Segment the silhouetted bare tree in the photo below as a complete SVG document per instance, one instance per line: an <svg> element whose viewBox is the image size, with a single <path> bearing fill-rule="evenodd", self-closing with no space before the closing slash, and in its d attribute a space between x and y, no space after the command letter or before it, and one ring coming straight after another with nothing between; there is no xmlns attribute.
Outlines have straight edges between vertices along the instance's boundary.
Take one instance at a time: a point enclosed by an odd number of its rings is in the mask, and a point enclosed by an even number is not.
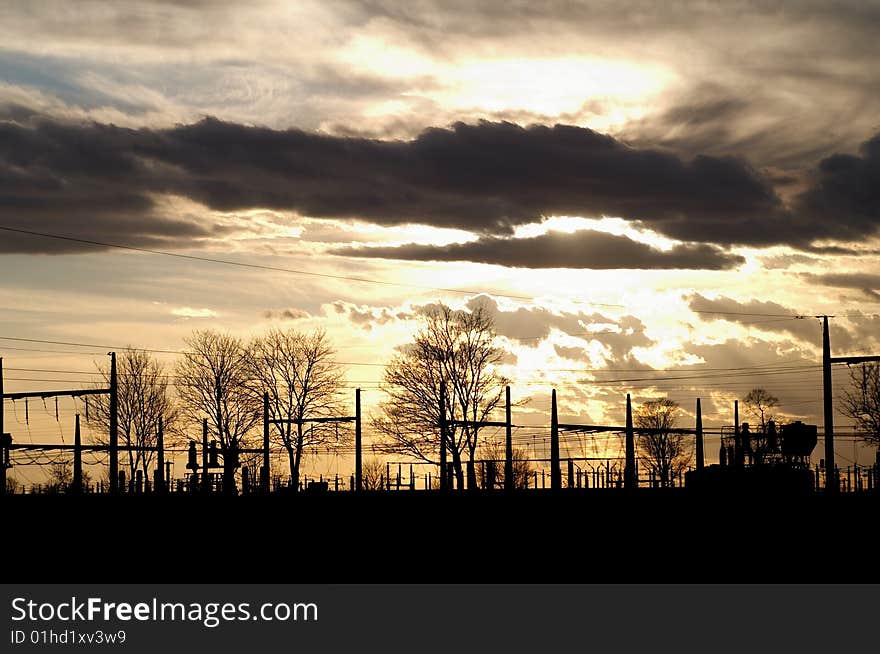
<svg viewBox="0 0 880 654"><path fill-rule="evenodd" d="M269 414L272 419L297 420L340 415L342 408L343 373L334 360L334 352L325 332L319 330L309 334L291 330L272 329L264 335L253 339L248 348L249 372L254 390L260 399L267 392L269 396ZM350 438L350 430L346 427L340 432L339 425L331 423L314 423L305 425L301 422L274 424L272 432L287 451L293 490L298 490L301 463L307 447L344 442Z"/></svg>
<svg viewBox="0 0 880 654"><path fill-rule="evenodd" d="M200 424L205 416L209 422L209 428L217 437L223 451L227 453L247 446L248 433L261 420L262 406L249 384L250 365L247 359L247 353L240 339L211 330L193 332L185 341L187 346L176 366L176 386L181 402L181 414L194 424ZM224 483L227 491L235 491L234 480L235 469L229 456L224 456Z"/></svg>
<svg viewBox="0 0 880 654"><path fill-rule="evenodd" d="M779 404L779 399L763 388L753 388L743 399L744 406L749 413L757 420L762 432L766 432L768 422L775 419L773 411Z"/></svg>
<svg viewBox="0 0 880 654"><path fill-rule="evenodd" d="M534 471L526 451L521 448L513 447L512 452L513 474L513 489L528 489ZM486 460L491 460L495 462L496 482L499 487L503 487L505 483L505 470L506 448L505 443L493 440L483 442L480 449L481 457Z"/></svg>
<svg viewBox="0 0 880 654"><path fill-rule="evenodd" d="M11 475L7 475L6 482L6 493L10 495L15 494L24 493L24 484Z"/></svg>
<svg viewBox="0 0 880 654"><path fill-rule="evenodd" d="M165 432L173 433L176 428L179 410L172 394L165 367L147 351L129 348L117 354L118 408L117 412L119 441L121 445L143 448L155 447L159 418L163 420ZM89 398L88 424L98 432L92 436L95 442L106 445L109 439L109 395L96 395ZM121 458L127 466L129 479L133 479L137 470L142 470L145 479L150 479L150 470L155 454L154 450L130 450L122 452ZM110 364L97 365L103 381L98 385L105 388L110 386Z"/></svg>
<svg viewBox="0 0 880 654"><path fill-rule="evenodd" d="M840 404L841 411L853 420L855 425L855 430L864 441L873 445L880 447L880 365L873 363L868 363L860 366L853 366L850 370L851 386L844 391Z"/></svg>
<svg viewBox="0 0 880 654"><path fill-rule="evenodd" d="M363 460L362 465L362 486L364 490L382 490L384 486L383 483L386 472L386 466L379 458L371 457Z"/></svg>
<svg viewBox="0 0 880 654"><path fill-rule="evenodd" d="M494 345L494 325L490 314L481 305L470 311L458 311L441 304L430 308L423 314L421 327L412 343L389 363L384 374L385 389L390 398L380 406L381 414L372 421L375 429L383 435L390 451L407 454L427 462L438 463L440 436L439 424L440 382L446 381L446 420L482 421L501 403L507 379L495 371L504 352ZM479 426L447 426L447 448L459 489L464 486L464 454L472 461L478 444ZM469 485L476 486L475 474L469 474Z"/></svg>
<svg viewBox="0 0 880 654"><path fill-rule="evenodd" d="M73 465L69 462L58 462L50 465L48 471L48 484L53 492L68 492L72 490L73 480ZM92 481L91 475L86 469L82 469L82 488L88 488Z"/></svg>
<svg viewBox="0 0 880 654"><path fill-rule="evenodd" d="M48 483L51 488L56 491L64 491L72 483L73 475L72 467L69 463L60 462L49 465L48 473Z"/></svg>
<svg viewBox="0 0 880 654"><path fill-rule="evenodd" d="M768 449L768 424L776 418L772 411L779 405L779 399L763 388L753 388L743 399L745 410L757 420L756 428L746 433L743 429L744 445L753 462L759 465L763 462Z"/></svg>
<svg viewBox="0 0 880 654"><path fill-rule="evenodd" d="M661 486L667 487L675 476L684 471L691 461L692 453L690 440L687 436L673 432L678 419L679 405L668 398L646 401L639 406L634 417L635 426L649 431L638 434L637 443L641 459L660 479Z"/></svg>

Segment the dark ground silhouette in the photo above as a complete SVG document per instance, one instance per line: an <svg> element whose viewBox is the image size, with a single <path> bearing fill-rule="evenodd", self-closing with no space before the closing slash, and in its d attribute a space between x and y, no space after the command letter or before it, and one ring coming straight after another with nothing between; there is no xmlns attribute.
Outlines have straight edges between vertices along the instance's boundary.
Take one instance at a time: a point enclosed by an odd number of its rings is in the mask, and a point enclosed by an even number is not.
<svg viewBox="0 0 880 654"><path fill-rule="evenodd" d="M6 529L5 581L30 581L48 575L51 581L164 582L626 582L864 582L880 580L867 548L868 532L880 512L879 495L724 494L673 489L639 491L635 496L617 491L530 491L513 494L427 493L337 493L232 497L187 495L155 496L6 496L0 503Z"/></svg>

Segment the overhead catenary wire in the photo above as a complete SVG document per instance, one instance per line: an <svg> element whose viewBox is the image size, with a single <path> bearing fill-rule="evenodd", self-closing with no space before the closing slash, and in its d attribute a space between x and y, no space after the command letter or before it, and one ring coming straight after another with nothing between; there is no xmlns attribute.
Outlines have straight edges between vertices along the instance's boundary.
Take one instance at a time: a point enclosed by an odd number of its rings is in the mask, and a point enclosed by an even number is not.
<svg viewBox="0 0 880 654"><path fill-rule="evenodd" d="M531 301L536 300L534 296L517 295L493 291L448 288L388 281L370 278L302 270L191 254L142 247L33 230L7 225L0 225L0 230L12 233L76 243L86 246L124 250L199 262L322 278L395 287L446 292L465 295L474 295L487 294L508 299ZM733 315L751 317L766 317L788 319L803 319L809 316L822 315L816 311L808 311L789 313L780 313L737 311L718 309L689 309L696 314ZM603 307L628 308L624 304L591 302L586 304Z"/></svg>
<svg viewBox="0 0 880 654"><path fill-rule="evenodd" d="M741 368L750 371L742 375L730 375L737 368L717 369L727 374L717 375L709 375L704 373L711 369L699 369L700 374L686 376L654 377L612 379L608 380L602 379L585 380L585 383L600 384L625 383L631 384L638 383L645 383L652 384L682 380L703 379L718 377L770 375L778 375L792 374L797 371L820 367L816 365L773 369L768 366L757 366L753 368ZM695 313L757 317L779 317L780 321L799 319L804 316L797 315L705 310L690 309ZM42 341L31 339L8 337L8 340L15 340L37 342L84 347L107 347L111 349L125 349L89 344L80 344L55 341ZM550 370L574 372L633 372L637 370L628 370L572 368L573 369L545 369ZM235 262L185 255L180 255L186 258L236 265L247 265L240 262ZM637 371L652 374L660 372L678 372L687 371L686 367L675 369L642 369ZM60 374L101 374L93 372L33 369L37 372L56 372ZM363 365L380 367L384 365L379 363L355 362L338 362L343 365ZM276 269L286 272L302 273L337 278L341 277L288 269ZM149 350L147 351L175 354L185 353L185 351L165 350ZM429 290L440 290L472 294L478 292L450 289L433 289ZM147 252L179 256L175 253L168 253L159 251L143 250ZM535 299L501 294L496 294L500 297L512 297L518 299ZM276 268L265 266L254 265L248 266L272 270ZM379 282L391 285L412 287L414 285ZM371 281L366 279L342 277L344 279L358 281ZM778 322L775 320L759 321L755 324L766 322ZM620 307L625 309L624 305L602 305ZM592 336L596 332L585 332ZM122 246L126 249L139 249ZM21 381L39 381L33 379Z"/></svg>
<svg viewBox="0 0 880 654"><path fill-rule="evenodd" d="M691 366L684 365L677 368L568 368L547 367L540 370L544 371L561 372L590 372L594 373L615 372L642 372L646 373L675 372L713 373L705 376L725 376L719 373L740 372L795 372L812 368L821 368L821 363L813 363L797 365L785 365L779 363L771 364L757 364L753 366L737 366L726 368L721 367L711 368L701 368L698 363ZM105 372L98 370L71 370L40 368L7 367L4 369L19 372L33 372L94 375L105 375ZM180 376L172 374L158 374L158 378L176 378ZM355 362L337 361L341 365L355 365ZM118 372L118 376L125 376L132 373ZM384 366L384 364L374 363L370 365Z"/></svg>
<svg viewBox="0 0 880 654"><path fill-rule="evenodd" d="M91 246L124 250L145 253L194 261L268 271L332 279L336 280L424 290L437 291L468 295L478 295L487 291L481 291L436 287L373 279L369 278L301 270L248 262L242 262L225 259L133 246L36 231L7 226L0 226L0 230L27 235L66 241ZM520 300L534 300L531 297L492 292L494 296Z"/></svg>

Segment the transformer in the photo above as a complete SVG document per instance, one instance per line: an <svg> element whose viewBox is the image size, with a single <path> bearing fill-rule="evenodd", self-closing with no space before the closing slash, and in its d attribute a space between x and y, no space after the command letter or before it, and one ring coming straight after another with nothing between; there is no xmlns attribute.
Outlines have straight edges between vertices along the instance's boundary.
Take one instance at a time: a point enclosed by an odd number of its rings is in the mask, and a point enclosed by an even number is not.
<svg viewBox="0 0 880 654"><path fill-rule="evenodd" d="M818 429L816 425L808 425L798 421L779 426L773 421L769 421L764 430L753 430L748 423L743 423L738 430L734 426L723 427L719 455L719 464L708 466L700 471L691 471L686 474L686 486L705 490L736 491L810 492L813 486L813 479L810 467L810 456L818 441Z"/></svg>
<svg viewBox="0 0 880 654"><path fill-rule="evenodd" d="M810 468L810 456L818 441L818 429L816 425L807 425L800 421L789 423L778 427L774 421L769 421L764 431L753 431L748 423L742 423L738 432L732 427L722 427L722 439L719 460L722 466L745 465L749 466L784 465L795 468Z"/></svg>

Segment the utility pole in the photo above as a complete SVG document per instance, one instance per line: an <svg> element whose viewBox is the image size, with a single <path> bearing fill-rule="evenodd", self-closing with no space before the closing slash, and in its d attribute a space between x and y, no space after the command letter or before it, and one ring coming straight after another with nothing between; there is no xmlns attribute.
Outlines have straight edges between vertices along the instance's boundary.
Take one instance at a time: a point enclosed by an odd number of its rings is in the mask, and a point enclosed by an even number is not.
<svg viewBox="0 0 880 654"><path fill-rule="evenodd" d="M155 491L160 494L164 494L166 489L165 465L164 448L164 434L163 419L161 415L158 419L157 440L157 465L154 483Z"/></svg>
<svg viewBox="0 0 880 654"><path fill-rule="evenodd" d="M704 466L704 452L703 435L701 409L701 401L699 397L696 400L696 470L701 471Z"/></svg>
<svg viewBox="0 0 880 654"><path fill-rule="evenodd" d="M208 431L207 418L203 418L202 451L202 489L206 492L210 490L208 472Z"/></svg>
<svg viewBox="0 0 880 654"><path fill-rule="evenodd" d="M448 490L447 464L447 455L446 448L447 444L446 433L446 381L440 381L440 404L439 402L440 415L440 490L444 491Z"/></svg>
<svg viewBox="0 0 880 654"><path fill-rule="evenodd" d="M833 409L831 364L838 363L854 364L880 361L880 356L831 357L829 327L828 318L834 316L822 315L823 323L823 392L825 445L826 492L832 494L838 491L839 484L836 476L833 425Z"/></svg>
<svg viewBox="0 0 880 654"><path fill-rule="evenodd" d="M7 461L6 463L6 438L4 422L4 407L3 368L3 360L0 356L0 495L4 495L6 492Z"/></svg>
<svg viewBox="0 0 880 654"><path fill-rule="evenodd" d="M74 451L72 493L78 495L82 493L82 453L81 442L80 415L76 413L75 420Z"/></svg>
<svg viewBox="0 0 880 654"><path fill-rule="evenodd" d="M624 484L626 489L631 490L635 490L638 485L635 468L635 449L631 397L629 392L626 397L626 418L625 441L625 475Z"/></svg>
<svg viewBox="0 0 880 654"><path fill-rule="evenodd" d="M361 415L361 389L356 389L355 406L355 491L359 493L363 489L362 466L362 438Z"/></svg>
<svg viewBox="0 0 880 654"><path fill-rule="evenodd" d="M263 400L263 459L261 485L262 492L268 494L270 487L270 481L269 477L270 473L269 448L269 393L264 391Z"/></svg>
<svg viewBox="0 0 880 654"><path fill-rule="evenodd" d="M824 432L826 479L826 492L833 493L837 491L837 482L835 474L835 461L833 427L832 375L831 370L830 339L829 333L828 316L824 314L823 319L823 393L824 415Z"/></svg>
<svg viewBox="0 0 880 654"><path fill-rule="evenodd" d="M735 400L734 407L734 455L735 465L740 467L744 465L744 453L740 436L739 411L739 405L738 400Z"/></svg>
<svg viewBox="0 0 880 654"><path fill-rule="evenodd" d="M559 443L559 428L557 406L557 397L556 390L553 388L551 400L551 451L550 455L551 461L551 489L556 491L561 489L561 473Z"/></svg>
<svg viewBox="0 0 880 654"><path fill-rule="evenodd" d="M511 397L510 386L506 386L505 392L506 402L505 420L506 426L505 459L505 480L504 484L505 490L510 491L515 488L515 484L513 466L512 426L511 415Z"/></svg>
<svg viewBox="0 0 880 654"><path fill-rule="evenodd" d="M111 494L118 492L118 475L119 471L118 462L118 387L116 353L110 352L111 361L109 399L109 490Z"/></svg>

